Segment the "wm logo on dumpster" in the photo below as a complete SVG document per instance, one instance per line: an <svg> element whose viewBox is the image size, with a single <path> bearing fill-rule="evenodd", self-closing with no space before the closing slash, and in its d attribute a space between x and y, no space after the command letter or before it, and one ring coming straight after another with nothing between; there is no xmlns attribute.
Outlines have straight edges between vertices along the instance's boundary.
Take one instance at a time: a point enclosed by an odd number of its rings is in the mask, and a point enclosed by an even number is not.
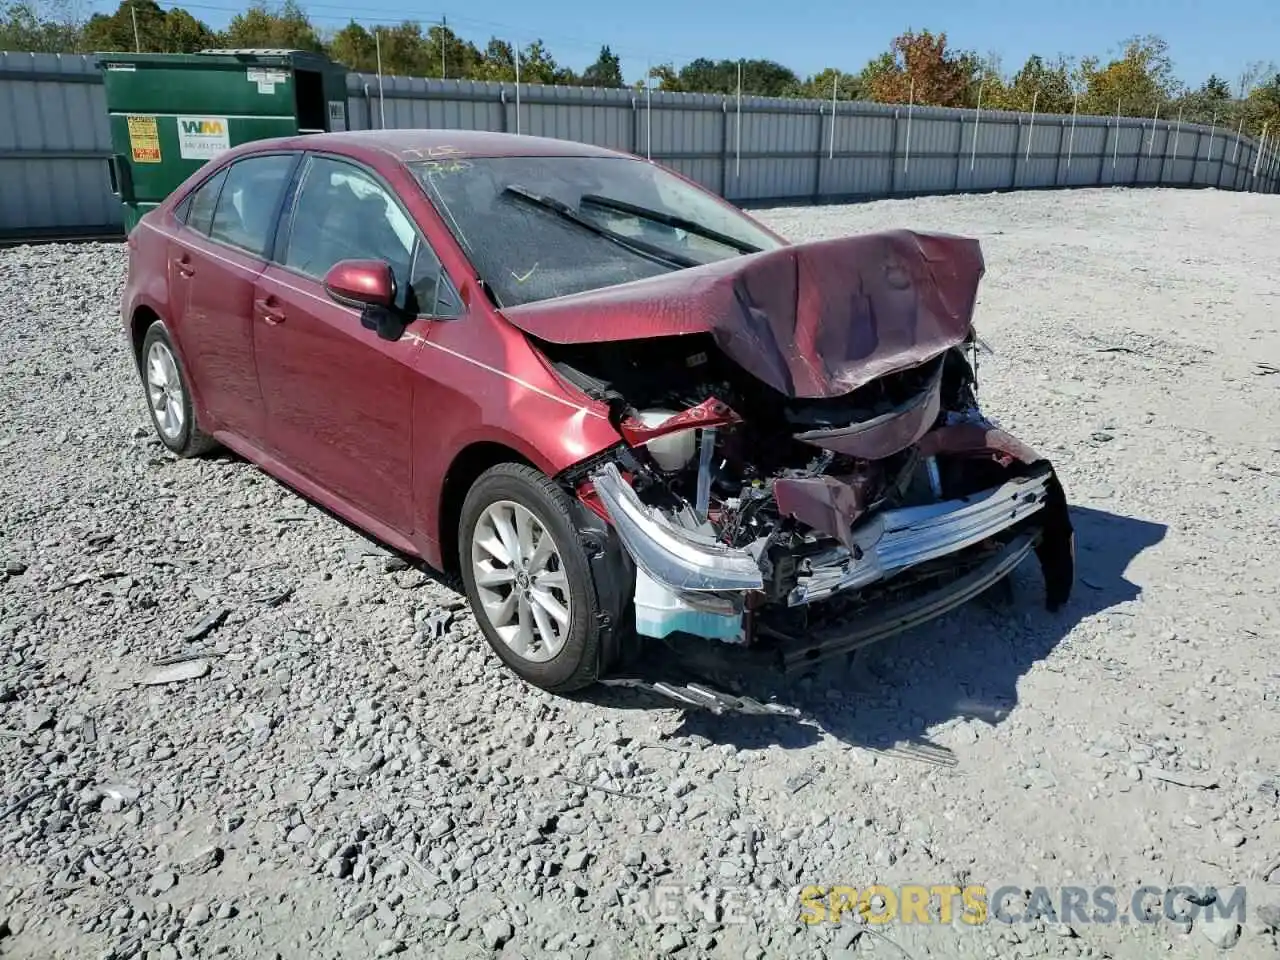
<svg viewBox="0 0 1280 960"><path fill-rule="evenodd" d="M205 119L180 119L181 132L186 135L222 136L226 131L225 124L222 120L203 118Z"/></svg>
<svg viewBox="0 0 1280 960"><path fill-rule="evenodd" d="M202 117L180 116L176 118L179 138L179 155L184 159L205 161L211 159L230 147L229 126L227 117Z"/></svg>

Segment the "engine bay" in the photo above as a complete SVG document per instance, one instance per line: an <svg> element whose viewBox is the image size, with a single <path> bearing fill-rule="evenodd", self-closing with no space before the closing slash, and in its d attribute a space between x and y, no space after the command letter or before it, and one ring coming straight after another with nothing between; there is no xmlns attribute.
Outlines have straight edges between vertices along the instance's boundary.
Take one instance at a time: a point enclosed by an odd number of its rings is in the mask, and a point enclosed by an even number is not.
<svg viewBox="0 0 1280 960"><path fill-rule="evenodd" d="M638 500L676 526L708 538L720 546L750 552L760 568L763 602L785 603L818 562L830 561L833 547L856 560L861 549L853 536L854 522L885 510L911 508L965 495L999 478L1005 471L921 455L914 441L940 422L982 422L975 396L975 378L968 352L977 345L973 338L923 363L876 379L845 395L818 399L789 397L759 381L726 358L709 334L580 345L539 344L559 375L609 407L611 420L626 440L619 461ZM846 434L859 435L861 443L876 430L885 440L873 445L886 454L873 459L842 452ZM932 398L934 406L921 405L921 398Z"/></svg>

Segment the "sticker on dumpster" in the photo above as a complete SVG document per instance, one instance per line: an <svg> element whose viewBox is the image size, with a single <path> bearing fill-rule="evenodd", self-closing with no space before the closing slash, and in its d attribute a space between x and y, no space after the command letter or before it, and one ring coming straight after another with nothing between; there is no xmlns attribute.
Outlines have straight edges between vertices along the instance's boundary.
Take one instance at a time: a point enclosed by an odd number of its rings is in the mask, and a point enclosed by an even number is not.
<svg viewBox="0 0 1280 960"><path fill-rule="evenodd" d="M345 103L341 101L328 101L329 128L331 132L340 132L346 130L346 118Z"/></svg>
<svg viewBox="0 0 1280 960"><path fill-rule="evenodd" d="M230 148L228 121L223 117L191 117L179 116L177 119L180 155L185 159L208 160Z"/></svg>
<svg viewBox="0 0 1280 960"><path fill-rule="evenodd" d="M276 84L285 83L288 79L287 71L258 68L249 68L246 73L247 79L257 84L257 89L260 94L274 94Z"/></svg>
<svg viewBox="0 0 1280 960"><path fill-rule="evenodd" d="M136 163L161 163L161 151L158 134L157 121L154 116L127 116L127 124L132 160Z"/></svg>

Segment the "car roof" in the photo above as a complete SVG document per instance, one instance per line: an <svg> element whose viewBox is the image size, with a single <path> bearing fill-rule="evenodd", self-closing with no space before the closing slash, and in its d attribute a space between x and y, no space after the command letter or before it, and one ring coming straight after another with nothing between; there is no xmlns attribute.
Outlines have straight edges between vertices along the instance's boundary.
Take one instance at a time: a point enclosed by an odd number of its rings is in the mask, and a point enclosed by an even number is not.
<svg viewBox="0 0 1280 960"><path fill-rule="evenodd" d="M288 138L287 145L293 148L326 150L358 156L374 153L388 154L403 162L439 159L505 157L631 157L627 154L579 142L540 137L483 131L432 129L388 129L309 134ZM280 147L282 141L255 141L260 148Z"/></svg>

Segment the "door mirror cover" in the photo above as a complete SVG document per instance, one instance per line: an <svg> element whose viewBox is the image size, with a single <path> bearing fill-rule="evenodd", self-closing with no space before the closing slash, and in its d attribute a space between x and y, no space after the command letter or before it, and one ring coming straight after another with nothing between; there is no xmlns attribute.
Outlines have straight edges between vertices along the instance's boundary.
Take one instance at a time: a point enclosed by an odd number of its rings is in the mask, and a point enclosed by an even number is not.
<svg viewBox="0 0 1280 960"><path fill-rule="evenodd" d="M333 265L324 276L323 284L327 294L337 302L347 306L356 307L372 306L390 309L394 306L397 286L392 267L385 262L377 260L343 260Z"/></svg>

